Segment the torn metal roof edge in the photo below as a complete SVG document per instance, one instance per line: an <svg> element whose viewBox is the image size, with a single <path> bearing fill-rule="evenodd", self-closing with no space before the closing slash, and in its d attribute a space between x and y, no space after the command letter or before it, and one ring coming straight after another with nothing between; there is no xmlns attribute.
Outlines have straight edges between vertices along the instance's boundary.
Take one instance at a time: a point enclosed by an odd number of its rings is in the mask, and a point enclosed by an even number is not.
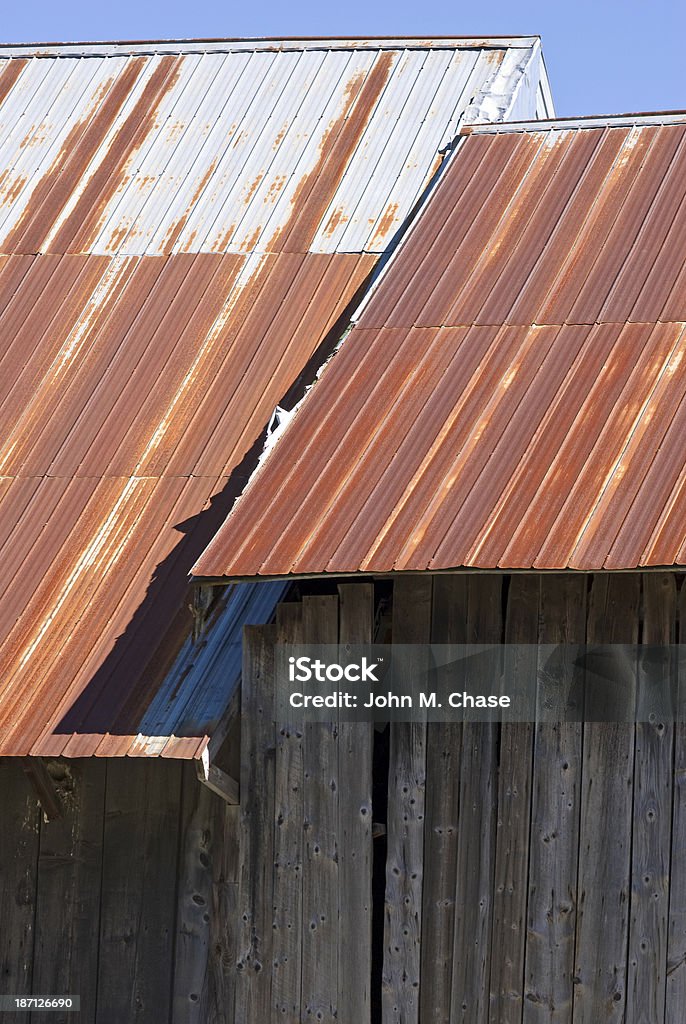
<svg viewBox="0 0 686 1024"><path fill-rule="evenodd" d="M686 110L627 113L603 115L586 115L566 118L560 117L519 121L471 123L465 124L460 129L460 135L508 134L535 131L543 131L559 129L610 127L656 126L686 123Z"/></svg>
<svg viewBox="0 0 686 1024"><path fill-rule="evenodd" d="M65 55L77 56L87 51L89 55L121 55L143 53L201 53L213 51L238 50L317 49L323 47L331 49L435 48L529 48L541 39L539 35L503 36L346 36L242 37L183 39L76 41L70 42L34 42L0 43L0 57L23 56L43 56L47 57Z"/></svg>

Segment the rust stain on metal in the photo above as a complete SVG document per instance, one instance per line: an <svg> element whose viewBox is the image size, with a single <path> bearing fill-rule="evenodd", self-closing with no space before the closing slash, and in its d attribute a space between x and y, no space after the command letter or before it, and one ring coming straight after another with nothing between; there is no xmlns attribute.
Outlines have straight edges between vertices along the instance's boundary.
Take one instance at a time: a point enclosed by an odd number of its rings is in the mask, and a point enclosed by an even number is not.
<svg viewBox="0 0 686 1024"><path fill-rule="evenodd" d="M144 66L142 61L130 61L92 118L77 121L68 134L57 156L32 193L31 200L22 216L3 243L5 250L12 252L37 252L48 235L57 216L72 194L80 178L94 154L102 143L114 119L122 107Z"/></svg>
<svg viewBox="0 0 686 1024"><path fill-rule="evenodd" d="M248 184L244 200L244 205L249 206L252 199L264 176L264 172L261 172Z"/></svg>
<svg viewBox="0 0 686 1024"><path fill-rule="evenodd" d="M327 237L331 237L338 226L343 223L347 223L348 217L343 206L339 206L335 208L325 226L324 233Z"/></svg>
<svg viewBox="0 0 686 1024"><path fill-rule="evenodd" d="M272 146L272 150L276 151L281 143L287 131L289 126L288 124L284 124L278 133L276 137Z"/></svg>
<svg viewBox="0 0 686 1024"><path fill-rule="evenodd" d="M28 60L24 58L15 58L3 62L3 69L0 75L0 106L12 89L19 79L23 71L28 64Z"/></svg>
<svg viewBox="0 0 686 1024"><path fill-rule="evenodd" d="M291 203L292 213L290 221L276 233L269 245L270 250L290 252L306 251L315 235L319 224L354 152L376 104L387 82L394 64L395 55L389 51L379 55L367 77L356 75L347 83L342 111L337 120L330 125L324 135L315 167L303 177L299 183Z"/></svg>
<svg viewBox="0 0 686 1024"><path fill-rule="evenodd" d="M389 205L384 213L374 234L371 245L373 247L379 243L387 242L388 235L394 224L399 210L399 205L396 201Z"/></svg>
<svg viewBox="0 0 686 1024"><path fill-rule="evenodd" d="M214 245L213 247L213 251L218 252L224 252L228 247L232 239L236 229L236 222L232 222L228 228ZM190 240L187 247L190 248Z"/></svg>
<svg viewBox="0 0 686 1024"><path fill-rule="evenodd" d="M194 569L211 577L435 570L465 567L601 570L685 563L686 458L681 440L686 430L686 292L681 285L686 192L686 122L670 125L540 129L466 136L429 204L338 354L331 360L281 440ZM297 499L299 517L281 518ZM650 307L653 320L640 322Z"/></svg>
<svg viewBox="0 0 686 1024"><path fill-rule="evenodd" d="M122 225L113 232L109 242L109 247L112 252L117 252L129 233L130 227L129 225Z"/></svg>
<svg viewBox="0 0 686 1024"><path fill-rule="evenodd" d="M241 245L241 252L248 253L253 251L262 233L263 229L261 225L258 225L254 230L251 235L246 238Z"/></svg>
<svg viewBox="0 0 686 1024"><path fill-rule="evenodd" d="M9 204L13 203L18 197L28 182L28 176L24 175L19 175L5 194L4 201ZM0 187L4 182L4 174L0 179Z"/></svg>
<svg viewBox="0 0 686 1024"><path fill-rule="evenodd" d="M265 204L272 203L275 201L288 179L286 174L277 175L271 183L264 199Z"/></svg>
<svg viewBox="0 0 686 1024"><path fill-rule="evenodd" d="M161 58L138 100L117 132L104 159L86 185L70 215L60 229L51 246L51 251L59 252L74 251L87 251L96 236L102 214L112 196L120 184L120 178L124 167L131 154L137 150L153 126L158 107L162 99L174 86L181 72L183 58L176 56L168 56Z"/></svg>
<svg viewBox="0 0 686 1024"><path fill-rule="evenodd" d="M162 243L162 250L164 254L170 254L174 246L181 234L186 224L188 219L210 180L216 168L218 161L218 157L215 157L200 180L189 201L187 208L183 214L170 228Z"/></svg>
<svg viewBox="0 0 686 1024"><path fill-rule="evenodd" d="M445 154L439 152L434 159L431 169L427 178L427 183L431 180L438 171L442 165L445 158Z"/></svg>
<svg viewBox="0 0 686 1024"><path fill-rule="evenodd" d="M114 137L106 154L86 183L66 221L60 225L49 247L50 252L80 252L87 251L96 232L102 211L119 186L124 165L155 123L155 117L161 99L172 87L180 72L180 57L161 57L159 64L147 82L137 101ZM115 118L147 62L138 59L129 63L116 86L116 95L103 104L94 120L89 148L93 153L113 124ZM64 188L71 194L78 189L78 182L87 165L84 161L85 154L77 153L74 167L66 166ZM62 207L54 202L52 212L47 218L49 228ZM49 233L44 228L43 239Z"/></svg>

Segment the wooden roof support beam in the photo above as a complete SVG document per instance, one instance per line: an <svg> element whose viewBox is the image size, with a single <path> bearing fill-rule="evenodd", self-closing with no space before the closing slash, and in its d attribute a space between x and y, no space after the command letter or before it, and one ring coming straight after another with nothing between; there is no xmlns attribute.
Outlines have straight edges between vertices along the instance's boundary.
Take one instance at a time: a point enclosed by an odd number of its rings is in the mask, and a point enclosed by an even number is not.
<svg viewBox="0 0 686 1024"><path fill-rule="evenodd" d="M27 756L21 758L22 767L31 783L47 820L54 820L62 817L62 807L56 786L42 758Z"/></svg>
<svg viewBox="0 0 686 1024"><path fill-rule="evenodd" d="M234 778L215 765L211 763L209 751L207 748L200 758L195 761L197 776L201 783L218 795L230 805L237 805L239 801L239 784Z"/></svg>

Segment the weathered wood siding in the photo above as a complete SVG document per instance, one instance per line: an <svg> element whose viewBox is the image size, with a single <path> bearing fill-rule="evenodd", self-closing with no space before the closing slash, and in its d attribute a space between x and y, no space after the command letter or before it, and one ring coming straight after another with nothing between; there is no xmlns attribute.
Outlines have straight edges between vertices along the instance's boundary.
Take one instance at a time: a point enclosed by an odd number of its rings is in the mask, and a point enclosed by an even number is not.
<svg viewBox="0 0 686 1024"><path fill-rule="evenodd" d="M392 724L388 731L387 804L369 809L373 766L368 725L308 725L297 733L287 722L271 727L261 706L269 699L245 679L249 700L244 713L244 836L261 881L241 876L240 907L243 922L252 922L245 945L242 983L250 987L240 1024L337 1020L341 1024L369 1024L374 1004L381 1024L604 1024L662 1024L683 1021L686 968L684 885L683 728L657 722L650 724ZM561 642L636 643L640 701L642 644L679 639L679 579L670 574L475 576L407 576L394 583L392 637L399 642L505 642L530 645L510 671L530 674L537 670L536 644ZM367 639L372 629L371 584L356 584L279 610L279 638L316 643ZM370 945L371 817L385 824L385 928ZM271 627L250 632L246 665L269 688ZM566 685L571 666L562 660L553 674L540 678L538 700L547 706ZM592 688L578 696L590 706L603 696ZM250 971L250 956L261 950L260 971ZM248 798L253 778L260 791L252 808ZM381 987L378 999L368 993L372 976ZM382 959L381 975L372 972L372 959Z"/></svg>
<svg viewBox="0 0 686 1024"><path fill-rule="evenodd" d="M50 1012L51 1024L78 1020L83 1024L170 1022L177 1024L234 1024L238 812L200 785L191 766L160 760L82 760L49 764L63 808L63 817L45 822L33 790L17 760L0 761L0 990L3 994L80 995L82 1011L76 1016ZM45 1021L48 1014L2 1013L3 1022Z"/></svg>

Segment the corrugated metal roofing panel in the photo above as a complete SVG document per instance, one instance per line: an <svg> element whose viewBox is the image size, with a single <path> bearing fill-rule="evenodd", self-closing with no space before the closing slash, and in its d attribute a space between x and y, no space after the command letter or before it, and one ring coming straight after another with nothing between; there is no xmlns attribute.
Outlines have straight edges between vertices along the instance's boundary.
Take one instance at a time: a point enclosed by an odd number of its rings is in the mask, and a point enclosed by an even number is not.
<svg viewBox="0 0 686 1024"><path fill-rule="evenodd" d="M550 124L539 128L477 130L465 136L419 221L405 239L341 349L329 363L194 571L200 576L229 578L472 567L482 569L616 569L685 564L686 460L681 442L686 426L686 263L678 242L686 231L686 117L671 123ZM298 503L297 520L282 516L280 509Z"/></svg>
<svg viewBox="0 0 686 1024"><path fill-rule="evenodd" d="M74 56L61 47L27 61L7 91L0 109L0 166L8 169L0 188L0 251L147 255L173 252L323 251L382 252L411 209L439 161L439 151L454 135L460 115L468 108L481 116L506 117L525 76L538 61L538 42L524 39L512 45L427 47L421 44L312 46L213 48L164 47L158 51L110 49L107 56ZM20 63L0 47L0 73ZM307 222L307 234L288 230L294 213Z"/></svg>
<svg viewBox="0 0 686 1024"><path fill-rule="evenodd" d="M238 487L234 473L261 434L274 406L295 380L373 265L373 256L286 254L250 261L242 257L200 254L173 257L7 256L0 270L0 330L4 339L1 394L0 551L3 584L0 605L0 747L5 753L48 754L124 753L144 731L141 721L190 629L188 570L225 517ZM184 699L193 710L192 737L204 705L189 692ZM199 744L216 718L214 709L197 736ZM182 736L183 713L167 725Z"/></svg>

